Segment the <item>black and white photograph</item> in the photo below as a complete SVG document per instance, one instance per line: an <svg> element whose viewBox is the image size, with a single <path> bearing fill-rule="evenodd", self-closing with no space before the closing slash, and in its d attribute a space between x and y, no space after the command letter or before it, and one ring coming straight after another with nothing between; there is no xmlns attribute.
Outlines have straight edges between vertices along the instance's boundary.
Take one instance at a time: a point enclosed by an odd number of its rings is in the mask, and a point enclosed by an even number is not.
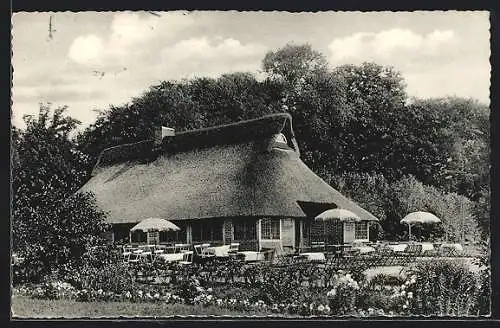
<svg viewBox="0 0 500 328"><path fill-rule="evenodd" d="M491 316L490 215L490 13L486 11L339 12L231 11L150 11L14 12L11 17L12 52L11 153L11 319L126 319L218 318L335 319L487 318Z"/></svg>

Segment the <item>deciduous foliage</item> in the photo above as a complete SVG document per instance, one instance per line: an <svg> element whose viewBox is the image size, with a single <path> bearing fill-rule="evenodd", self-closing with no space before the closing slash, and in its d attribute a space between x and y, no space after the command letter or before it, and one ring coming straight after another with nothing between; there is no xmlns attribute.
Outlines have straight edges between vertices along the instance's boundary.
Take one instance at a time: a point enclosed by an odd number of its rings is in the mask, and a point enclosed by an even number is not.
<svg viewBox="0 0 500 328"><path fill-rule="evenodd" d="M37 279L51 270L66 264L70 265L77 261L89 245L96 243L99 235L105 227L103 223L104 214L96 208L92 195L86 194L73 194L84 182L86 168L89 164L89 157L76 149L69 136L79 122L64 115L65 108L57 108L52 112L49 106L41 105L38 117L25 116L26 130L14 130L12 146L14 150L12 184L13 196L12 211L13 245L15 251L25 258L25 275L31 279Z"/></svg>
<svg viewBox="0 0 500 328"><path fill-rule="evenodd" d="M406 213L400 209L391 209L392 203L386 199L399 191L391 189L410 175L415 177L415 183L401 184L400 188L410 188L408 192L429 193L443 201L446 193L456 193L474 201L472 215L483 231L487 231L489 216L489 125L488 108L476 101L454 97L439 99L408 99L404 80L399 72L393 68L370 63L329 68L325 57L309 45L289 44L282 48L268 53L262 63L265 80L258 80L250 73L234 73L215 78L198 78L180 81L165 81L151 87L142 95L123 106L114 106L102 111L96 122L78 136L78 150L91 157L77 160L78 179L74 181L63 180L66 185L78 186L91 169L100 151L107 147L152 138L154 125L170 126L180 131L228 123L285 110L292 114L296 134L304 162L326 180L343 191L382 219L391 238L404 235L405 229L396 224ZM417 209L425 203L415 203L413 208ZM36 120L38 126L49 119ZM57 172L57 166L47 170ZM33 164L36 171L41 164ZM62 176L67 176L62 165ZM67 125L72 121L60 121ZM39 156L34 153L35 163Z"/></svg>

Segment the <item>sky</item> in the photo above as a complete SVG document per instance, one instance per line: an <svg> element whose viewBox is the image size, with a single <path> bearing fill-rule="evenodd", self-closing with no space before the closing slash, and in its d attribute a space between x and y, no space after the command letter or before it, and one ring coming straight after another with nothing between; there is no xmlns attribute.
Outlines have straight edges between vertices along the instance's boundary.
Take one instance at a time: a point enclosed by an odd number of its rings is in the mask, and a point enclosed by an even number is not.
<svg viewBox="0 0 500 328"><path fill-rule="evenodd" d="M224 73L243 71L261 75L261 62L267 51L274 51L290 42L297 44L307 43L326 57L332 68L344 64L359 64L365 61L391 66L400 71L405 79L409 96L422 98L452 96L471 97L489 105L490 66L489 25L488 12L355 12L327 12L313 13L209 11L175 12L99 12L15 13L12 18L13 85L12 92L12 123L18 127L24 127L22 116L28 114L37 114L40 103L52 103L54 107L66 105L68 114L82 122L82 129L95 121L98 111L126 103L139 96L151 86L166 80L176 80L201 76L216 77Z"/></svg>

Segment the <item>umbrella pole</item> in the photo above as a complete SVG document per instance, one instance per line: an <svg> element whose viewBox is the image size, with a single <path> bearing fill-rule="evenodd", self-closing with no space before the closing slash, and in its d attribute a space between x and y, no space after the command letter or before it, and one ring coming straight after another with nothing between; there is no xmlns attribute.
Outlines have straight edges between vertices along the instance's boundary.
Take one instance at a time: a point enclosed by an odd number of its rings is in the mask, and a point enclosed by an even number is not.
<svg viewBox="0 0 500 328"><path fill-rule="evenodd" d="M132 245L132 233L133 232L129 231L129 244Z"/></svg>
<svg viewBox="0 0 500 328"><path fill-rule="evenodd" d="M412 224L408 223L409 233L409 240L411 243L411 225Z"/></svg>

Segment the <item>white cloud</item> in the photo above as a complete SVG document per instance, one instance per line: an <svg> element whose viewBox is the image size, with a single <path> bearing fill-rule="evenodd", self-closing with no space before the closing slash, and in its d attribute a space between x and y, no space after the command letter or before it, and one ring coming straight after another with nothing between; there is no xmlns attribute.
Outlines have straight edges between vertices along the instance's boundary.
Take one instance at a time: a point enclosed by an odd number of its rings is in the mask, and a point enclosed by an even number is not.
<svg viewBox="0 0 500 328"><path fill-rule="evenodd" d="M396 60L399 58L407 62L411 59L421 56L434 56L438 55L440 50L453 44L456 38L452 30L443 31L437 30L425 35L418 34L406 29L392 29L375 33L359 32L343 38L338 38L332 41L328 46L331 53L330 60L333 64L340 64L364 61L376 61L384 63L390 60Z"/></svg>
<svg viewBox="0 0 500 328"><path fill-rule="evenodd" d="M115 14L111 23L109 36L106 38L101 38L94 35L86 35L77 37L70 46L68 56L76 63L89 66L124 65L135 62L141 54L146 52L157 44L163 44L169 41L185 28L194 25L195 22L193 18L180 12L173 12L163 13L159 16L150 15L145 13L127 12L120 12Z"/></svg>
<svg viewBox="0 0 500 328"><path fill-rule="evenodd" d="M210 40L206 37L200 37L181 41L177 43L172 47L167 48L162 51L162 57L170 60L174 60L178 61L186 59L207 60L222 58L227 57L233 58L250 57L261 54L267 50L263 46L256 44L249 44L243 45L240 41L230 38L223 39L221 38L214 38Z"/></svg>
<svg viewBox="0 0 500 328"><path fill-rule="evenodd" d="M243 44L238 40L231 38L225 38L217 37L213 38L203 37L198 37L181 41L170 47L164 48L161 53L161 67L168 71L169 75L175 78L184 77L190 77L195 74L202 75L214 76L232 71L257 71L261 60L267 50L265 46L255 43Z"/></svg>
<svg viewBox="0 0 500 328"><path fill-rule="evenodd" d="M104 48L102 39L97 36L93 35L88 35L84 36L77 37L71 45L69 51L68 55L71 59L77 63L86 65L93 63L103 58L101 58Z"/></svg>

